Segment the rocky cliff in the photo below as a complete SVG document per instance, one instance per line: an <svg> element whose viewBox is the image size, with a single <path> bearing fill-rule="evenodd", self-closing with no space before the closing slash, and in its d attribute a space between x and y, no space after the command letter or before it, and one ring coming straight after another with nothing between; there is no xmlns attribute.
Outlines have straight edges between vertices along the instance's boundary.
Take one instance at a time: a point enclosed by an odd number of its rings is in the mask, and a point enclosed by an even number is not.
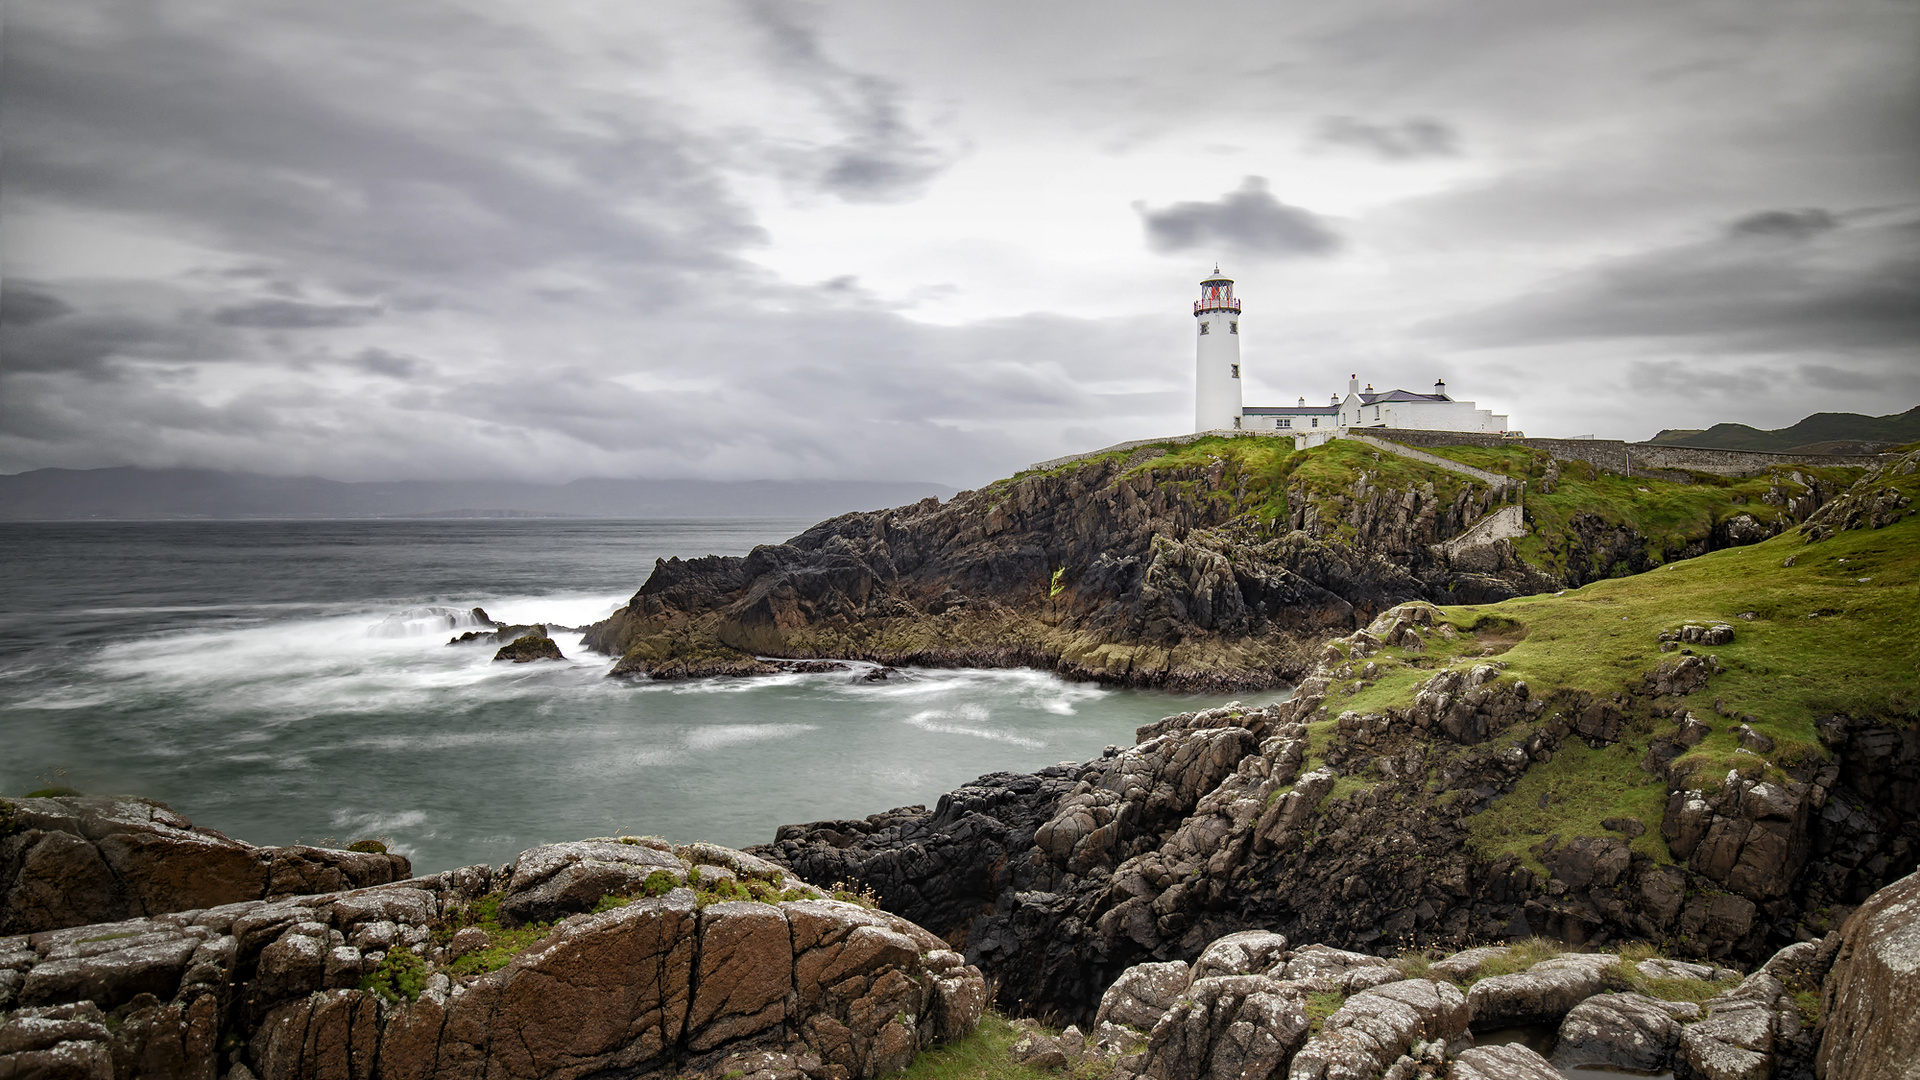
<svg viewBox="0 0 1920 1080"><path fill-rule="evenodd" d="M1506 539L1450 543L1501 504L1501 493L1455 473L1342 440L1296 454L1284 439L1213 439L1105 455L895 510L846 515L745 556L662 561L626 607L588 632L587 646L620 658L614 673L664 678L765 673L778 669L764 658L856 658L892 664L1040 667L1074 678L1182 689L1253 688L1299 678L1311 667L1324 641L1364 625L1382 610L1410 600L1478 604L1644 569L1669 557L1764 539L1804 518L1834 492L1831 483L1801 474L1771 476L1733 486L1634 481L1626 492L1588 493L1547 458L1539 482L1560 501L1543 503L1535 563ZM1647 521L1620 517L1643 499L1689 507L1687 522Z"/></svg>
<svg viewBox="0 0 1920 1080"><path fill-rule="evenodd" d="M1901 635L1920 576L1919 454L1870 474L1801 531L1636 578L1476 609L1404 604L1328 647L1291 702L1184 715L1141 729L1135 747L1028 775L990 775L943 797L936 809L908 808L868 819L787 826L762 852L812 881L865 881L896 911L940 934L997 978L1002 1005L1085 1018L1099 991L1135 962L1192 960L1210 940L1249 927L1352 949L1453 946L1545 934L1569 942L1651 941L1681 957L1753 962L1791 941L1824 936L1875 889L1913 869L1920 838L1920 646Z"/></svg>
<svg viewBox="0 0 1920 1080"><path fill-rule="evenodd" d="M73 798L0 799L0 935L24 934L241 902L386 884L412 876L407 858L380 850L355 851L306 846L256 847L194 825L164 805L144 798Z"/></svg>
<svg viewBox="0 0 1920 1080"><path fill-rule="evenodd" d="M443 1078L726 1077L753 1080L861 1080L903 1068L920 1049L966 1035L979 1020L986 995L981 975L938 939L902 918L832 898L772 865L726 848L628 837L536 847L499 871L483 865L363 888L236 902L0 938L0 1077L102 1080L154 1077L240 1080L325 1077ZM178 879L210 864L207 855L176 844L121 879L142 896L144 879ZM28 798L4 805L40 822L84 817L98 805ZM39 862L22 871L26 886L67 890L84 906L94 884L38 876L58 869Z"/></svg>

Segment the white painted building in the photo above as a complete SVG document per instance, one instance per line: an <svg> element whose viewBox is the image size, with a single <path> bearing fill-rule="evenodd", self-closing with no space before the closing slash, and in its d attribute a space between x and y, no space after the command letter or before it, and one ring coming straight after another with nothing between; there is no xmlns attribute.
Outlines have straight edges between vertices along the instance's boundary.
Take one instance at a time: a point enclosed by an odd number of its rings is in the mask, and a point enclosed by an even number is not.
<svg viewBox="0 0 1920 1080"><path fill-rule="evenodd" d="M1216 265L1214 274L1201 283L1201 297L1194 305L1196 328L1196 431L1242 428L1242 401L1239 336L1240 301L1232 296L1232 280L1221 275Z"/></svg>
<svg viewBox="0 0 1920 1080"><path fill-rule="evenodd" d="M1291 433L1301 442L1316 442L1347 429L1386 428L1503 433L1509 430L1508 417L1449 397L1444 381L1436 381L1432 394L1400 390L1376 392L1370 383L1362 390L1357 375L1351 376L1345 396L1331 394L1328 403L1310 405L1303 396L1295 406L1242 406L1240 345L1241 300L1232 294L1232 280L1223 276L1216 265L1213 275L1201 282L1201 298L1193 305L1196 324L1196 431L1249 430Z"/></svg>

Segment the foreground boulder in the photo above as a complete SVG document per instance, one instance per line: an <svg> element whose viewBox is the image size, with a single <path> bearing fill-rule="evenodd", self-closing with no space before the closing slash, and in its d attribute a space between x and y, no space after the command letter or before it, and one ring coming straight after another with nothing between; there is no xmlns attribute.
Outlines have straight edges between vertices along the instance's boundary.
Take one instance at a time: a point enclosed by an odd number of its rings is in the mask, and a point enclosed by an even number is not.
<svg viewBox="0 0 1920 1080"><path fill-rule="evenodd" d="M346 851L307 846L255 847L193 824L163 804L147 799L74 797L0 799L0 935L33 933L235 903L382 885L412 876L406 857L379 851Z"/></svg>
<svg viewBox="0 0 1920 1080"><path fill-rule="evenodd" d="M1847 922L1822 1005L1826 1028L1818 1051L1817 1066L1824 1080L1865 1080L1869 1077L1908 1080L1920 1077L1920 992L1920 873L1890 885L1870 898Z"/></svg>
<svg viewBox="0 0 1920 1080"><path fill-rule="evenodd" d="M305 1078L318 1076L568 1078L607 1075L861 1080L905 1067L920 1049L970 1033L985 1007L985 981L942 941L902 918L829 898L780 869L730 849L623 837L532 849L502 871L479 866L362 889L231 904L0 939L0 1053L0 1076Z"/></svg>

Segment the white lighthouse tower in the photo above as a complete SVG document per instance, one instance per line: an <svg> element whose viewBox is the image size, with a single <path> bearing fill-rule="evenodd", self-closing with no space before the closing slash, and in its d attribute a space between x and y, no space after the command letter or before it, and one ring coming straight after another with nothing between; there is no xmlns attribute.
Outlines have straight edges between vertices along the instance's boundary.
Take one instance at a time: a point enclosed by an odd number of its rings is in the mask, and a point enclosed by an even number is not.
<svg viewBox="0 0 1920 1080"><path fill-rule="evenodd" d="M1232 295L1232 279L1222 276L1217 265L1212 275L1201 282L1201 297L1194 305L1196 325L1196 431L1240 428L1242 424L1242 384L1240 372L1239 320L1242 302Z"/></svg>

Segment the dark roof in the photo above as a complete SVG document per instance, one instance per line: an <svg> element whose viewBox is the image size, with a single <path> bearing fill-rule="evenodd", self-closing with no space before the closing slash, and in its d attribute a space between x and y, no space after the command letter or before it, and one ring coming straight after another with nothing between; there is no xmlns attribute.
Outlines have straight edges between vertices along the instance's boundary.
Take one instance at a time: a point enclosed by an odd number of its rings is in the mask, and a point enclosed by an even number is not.
<svg viewBox="0 0 1920 1080"><path fill-rule="evenodd" d="M1380 402L1419 401L1441 402L1453 400L1446 396L1439 394L1423 394L1398 389L1384 393L1363 393L1359 395L1363 404L1372 404Z"/></svg>
<svg viewBox="0 0 1920 1080"><path fill-rule="evenodd" d="M1333 415L1339 411L1338 405L1326 405L1324 406L1243 407L1242 411L1243 415Z"/></svg>

